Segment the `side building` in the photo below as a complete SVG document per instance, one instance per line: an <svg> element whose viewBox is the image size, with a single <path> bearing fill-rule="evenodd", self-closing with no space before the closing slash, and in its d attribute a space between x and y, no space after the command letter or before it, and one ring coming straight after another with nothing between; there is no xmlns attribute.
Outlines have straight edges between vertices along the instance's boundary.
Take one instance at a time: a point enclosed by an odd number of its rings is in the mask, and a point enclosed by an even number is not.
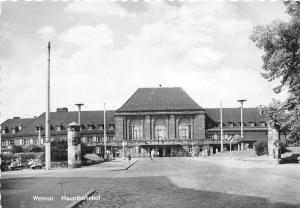
<svg viewBox="0 0 300 208"><path fill-rule="evenodd" d="M209 149L213 152L220 151L221 142L220 125L220 109L214 108L209 108L205 109L200 106L181 88L139 88L120 108L115 111L106 111L106 124L107 139L106 146L108 151L121 155L124 149L126 154L130 153L135 156L144 157L149 156L150 152L153 148L163 157L185 156L198 155L205 149ZM228 138L233 138L233 149L243 148L242 149L252 148L255 141L262 140L267 140L267 132L266 119L261 113L259 108L244 108L243 112L244 134L242 139L240 135L240 108L223 108L223 132L224 150L229 149L229 145ZM43 145L45 136L44 128L45 126L45 112L39 116L34 118L24 119L19 118L9 119L1 124L2 142L1 141L2 152L8 151L14 145L20 145L25 147L29 145ZM81 111L81 142L94 147L94 153L104 155L104 111ZM51 140L67 140L67 127L69 123L78 121L78 112L74 111L69 112L66 108L61 108L54 112L50 112L51 134Z"/></svg>

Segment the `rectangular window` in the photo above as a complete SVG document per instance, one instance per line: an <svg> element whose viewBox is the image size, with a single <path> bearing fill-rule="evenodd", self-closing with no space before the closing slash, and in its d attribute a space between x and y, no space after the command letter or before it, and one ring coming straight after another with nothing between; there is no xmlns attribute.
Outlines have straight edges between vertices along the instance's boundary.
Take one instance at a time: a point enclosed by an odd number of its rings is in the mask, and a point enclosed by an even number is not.
<svg viewBox="0 0 300 208"><path fill-rule="evenodd" d="M192 153L193 151L193 146L189 146L189 153Z"/></svg>
<svg viewBox="0 0 300 208"><path fill-rule="evenodd" d="M255 123L254 122L250 122L250 127L255 127Z"/></svg>

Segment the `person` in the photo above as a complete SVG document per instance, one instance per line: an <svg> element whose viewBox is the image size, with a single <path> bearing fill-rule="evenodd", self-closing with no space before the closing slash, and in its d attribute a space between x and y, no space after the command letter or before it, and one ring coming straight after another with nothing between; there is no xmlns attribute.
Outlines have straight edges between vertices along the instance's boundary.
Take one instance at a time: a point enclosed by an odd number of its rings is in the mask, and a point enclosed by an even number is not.
<svg viewBox="0 0 300 208"><path fill-rule="evenodd" d="M131 158L132 156L130 155L132 154L128 154L128 159L130 164Z"/></svg>
<svg viewBox="0 0 300 208"><path fill-rule="evenodd" d="M150 153L151 159L152 160L154 160L154 154L156 153L154 149L155 148L153 148Z"/></svg>

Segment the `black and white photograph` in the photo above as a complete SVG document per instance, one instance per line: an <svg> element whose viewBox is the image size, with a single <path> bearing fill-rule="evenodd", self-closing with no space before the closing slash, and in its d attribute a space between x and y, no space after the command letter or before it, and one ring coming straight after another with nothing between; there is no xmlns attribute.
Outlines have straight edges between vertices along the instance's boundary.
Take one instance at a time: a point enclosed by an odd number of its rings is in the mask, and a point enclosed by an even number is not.
<svg viewBox="0 0 300 208"><path fill-rule="evenodd" d="M48 0L42 1L0 0L0 135L1 147L0 208L300 208L300 1L279 1L159 0Z"/></svg>

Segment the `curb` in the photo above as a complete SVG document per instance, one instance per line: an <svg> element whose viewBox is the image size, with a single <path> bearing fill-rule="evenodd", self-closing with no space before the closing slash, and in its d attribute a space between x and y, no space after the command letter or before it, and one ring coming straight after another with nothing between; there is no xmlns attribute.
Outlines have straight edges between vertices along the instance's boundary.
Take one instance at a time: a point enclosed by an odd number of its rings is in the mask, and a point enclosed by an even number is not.
<svg viewBox="0 0 300 208"><path fill-rule="evenodd" d="M124 169L127 170L139 161L141 160L139 159L137 160L133 163L131 164L126 168Z"/></svg>
<svg viewBox="0 0 300 208"><path fill-rule="evenodd" d="M84 201L86 200L83 199L81 200L75 201L65 206L64 208L74 208L78 205ZM94 188L93 190L91 190L85 193L82 197L83 198L87 197L94 193L95 192Z"/></svg>

